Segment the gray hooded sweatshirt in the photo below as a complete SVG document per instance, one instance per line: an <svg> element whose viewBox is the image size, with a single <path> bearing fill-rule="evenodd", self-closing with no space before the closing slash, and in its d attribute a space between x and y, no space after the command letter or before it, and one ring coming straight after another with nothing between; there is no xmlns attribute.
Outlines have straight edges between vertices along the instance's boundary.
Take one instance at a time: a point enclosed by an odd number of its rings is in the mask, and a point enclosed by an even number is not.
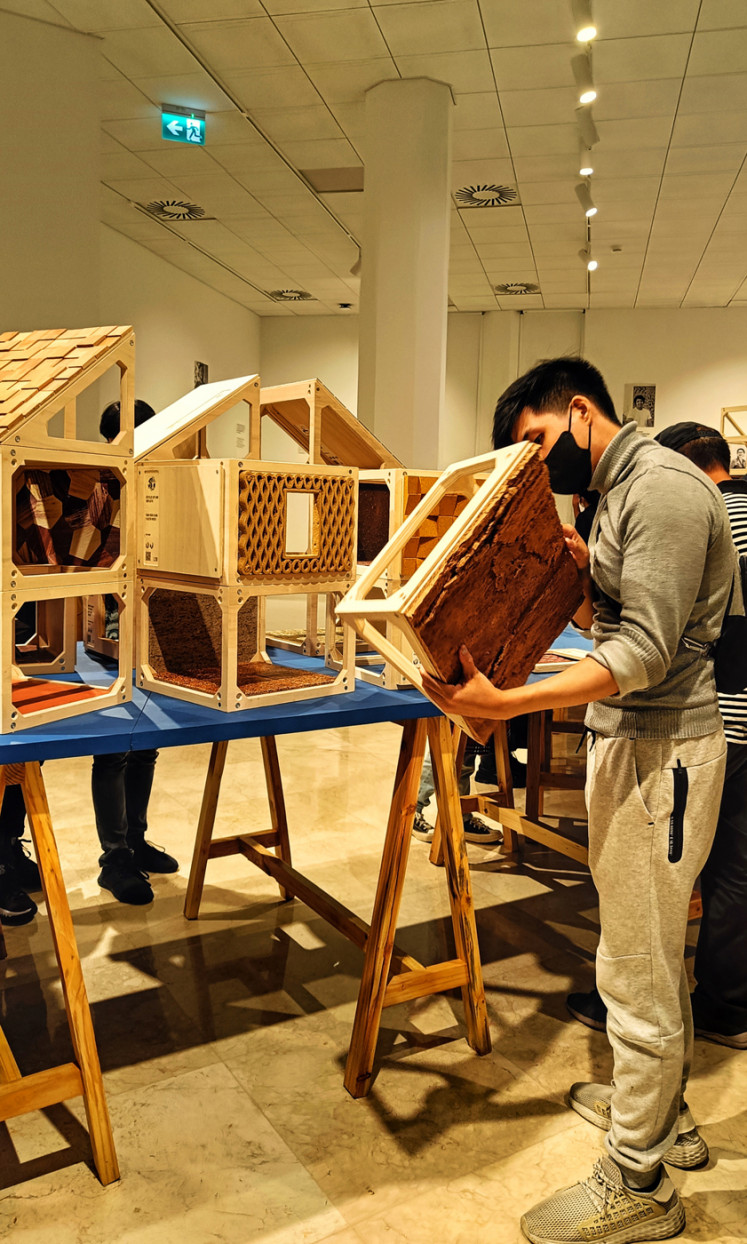
<svg viewBox="0 0 747 1244"><path fill-rule="evenodd" d="M680 455L645 437L633 423L625 425L606 448L595 470L589 487L602 494L589 538L594 607L591 635L594 641L593 658L610 670L621 693L589 705L585 724L602 735L652 739L701 737L722 727L711 659L683 644L683 638L709 644L718 637L731 590L735 558L727 512L719 491L699 468Z"/></svg>

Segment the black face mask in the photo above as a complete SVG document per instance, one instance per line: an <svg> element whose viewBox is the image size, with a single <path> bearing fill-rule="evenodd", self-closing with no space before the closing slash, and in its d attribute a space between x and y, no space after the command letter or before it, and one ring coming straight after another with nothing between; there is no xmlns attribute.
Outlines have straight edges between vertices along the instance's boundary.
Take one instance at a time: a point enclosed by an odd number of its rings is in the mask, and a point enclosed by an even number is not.
<svg viewBox="0 0 747 1244"><path fill-rule="evenodd" d="M592 476L592 468L590 447L591 443L591 425L589 429L589 442L585 449L578 445L570 429L572 414L572 408L569 414L569 427L561 434L544 461L549 471L551 488L554 493L561 495L583 494L588 490Z"/></svg>

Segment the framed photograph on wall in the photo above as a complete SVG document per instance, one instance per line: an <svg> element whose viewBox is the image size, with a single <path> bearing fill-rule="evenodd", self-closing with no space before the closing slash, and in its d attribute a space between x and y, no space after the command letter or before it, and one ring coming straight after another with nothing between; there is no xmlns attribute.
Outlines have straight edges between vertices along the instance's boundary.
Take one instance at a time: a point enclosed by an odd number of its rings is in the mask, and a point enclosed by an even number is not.
<svg viewBox="0 0 747 1244"><path fill-rule="evenodd" d="M655 427L655 410L656 386L652 384L625 384L623 423L636 422L642 429Z"/></svg>
<svg viewBox="0 0 747 1244"><path fill-rule="evenodd" d="M734 476L742 476L747 475L747 442L737 443L730 441L730 473Z"/></svg>

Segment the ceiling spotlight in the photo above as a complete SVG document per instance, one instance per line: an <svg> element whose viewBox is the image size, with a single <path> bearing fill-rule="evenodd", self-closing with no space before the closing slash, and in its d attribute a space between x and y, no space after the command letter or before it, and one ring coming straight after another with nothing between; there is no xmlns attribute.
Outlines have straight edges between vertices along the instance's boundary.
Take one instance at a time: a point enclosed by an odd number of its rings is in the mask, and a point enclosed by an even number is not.
<svg viewBox="0 0 747 1244"><path fill-rule="evenodd" d="M574 76L579 92L577 101L581 104L590 104L596 99L597 95L592 76L591 59L589 53L583 53L573 57L571 63Z"/></svg>
<svg viewBox="0 0 747 1244"><path fill-rule="evenodd" d="M587 217L591 217L597 213L597 208L594 204L591 195L589 187L584 181L575 185L575 192L584 211Z"/></svg>
<svg viewBox="0 0 747 1244"><path fill-rule="evenodd" d="M578 253L579 257L586 265L587 271L592 272L598 268L598 261L592 257L590 247L580 249Z"/></svg>
<svg viewBox="0 0 747 1244"><path fill-rule="evenodd" d="M588 43L596 37L597 29L592 18L591 0L572 0L573 15L577 42Z"/></svg>
<svg viewBox="0 0 747 1244"><path fill-rule="evenodd" d="M576 116L577 124L583 145L587 148L595 146L599 141L599 135L592 116L591 107L587 105L576 109Z"/></svg>
<svg viewBox="0 0 747 1244"><path fill-rule="evenodd" d="M581 146L579 153L579 161L578 174L582 177L589 177L593 175L594 171L593 165L591 157L591 152L585 146Z"/></svg>

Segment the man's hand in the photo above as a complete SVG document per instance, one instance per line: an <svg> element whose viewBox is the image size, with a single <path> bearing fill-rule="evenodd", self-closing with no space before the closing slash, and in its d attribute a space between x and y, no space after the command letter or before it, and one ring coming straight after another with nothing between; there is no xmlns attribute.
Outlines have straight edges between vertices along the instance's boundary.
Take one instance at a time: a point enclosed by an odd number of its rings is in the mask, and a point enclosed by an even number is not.
<svg viewBox="0 0 747 1244"><path fill-rule="evenodd" d="M580 573L588 570L590 559L590 555L588 546L573 527L567 524L563 524L563 533L566 545Z"/></svg>
<svg viewBox="0 0 747 1244"><path fill-rule="evenodd" d="M519 711L512 707L510 693L500 691L478 670L466 645L461 645L459 652L463 675L462 681L455 685L445 684L435 679L423 671L422 675L423 687L429 698L448 716L455 717L506 720Z"/></svg>

